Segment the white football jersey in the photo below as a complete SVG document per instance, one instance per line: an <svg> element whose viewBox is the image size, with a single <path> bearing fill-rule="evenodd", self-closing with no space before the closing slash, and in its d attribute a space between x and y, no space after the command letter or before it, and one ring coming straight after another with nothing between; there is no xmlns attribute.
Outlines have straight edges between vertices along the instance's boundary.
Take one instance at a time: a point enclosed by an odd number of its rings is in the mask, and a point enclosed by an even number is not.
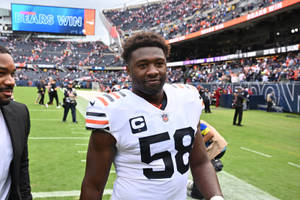
<svg viewBox="0 0 300 200"><path fill-rule="evenodd" d="M167 97L167 103L164 110L159 109L144 99L138 96L129 90L124 89L114 93L106 94L97 97L95 101L91 101L87 109L86 120L86 127L92 129L108 129L113 136L117 141L116 145L117 151L114 161L117 177L113 189L112 200L130 200L134 199L153 200L182 200L186 199L186 186L188 177L189 165L189 155L200 118L203 103L196 88L190 85L178 84L165 84L163 89Z"/></svg>

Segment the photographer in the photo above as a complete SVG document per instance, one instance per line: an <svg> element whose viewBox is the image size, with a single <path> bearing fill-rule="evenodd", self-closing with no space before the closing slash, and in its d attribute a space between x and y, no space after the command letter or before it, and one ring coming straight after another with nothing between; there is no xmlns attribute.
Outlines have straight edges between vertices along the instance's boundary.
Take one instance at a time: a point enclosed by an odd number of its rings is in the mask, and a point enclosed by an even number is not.
<svg viewBox="0 0 300 200"><path fill-rule="evenodd" d="M208 156L216 172L222 171L223 165L221 161L220 158L222 158L226 151L227 143L226 141L216 129L204 120L201 120L200 125L201 134L203 138ZM203 195L202 194L198 189L194 181L189 181L187 186L188 190L188 195L195 199L204 199Z"/></svg>
<svg viewBox="0 0 300 200"><path fill-rule="evenodd" d="M47 108L49 106L47 105L52 105L53 103L54 98L56 100L56 104L57 108L60 108L58 96L57 91L58 88L56 84L56 80L55 80L51 77L49 77L48 87L49 101L46 105Z"/></svg>
<svg viewBox="0 0 300 200"><path fill-rule="evenodd" d="M40 105L44 105L44 98L46 89L45 84L45 80L40 80L40 81L37 86L39 96L38 97L36 102L40 104Z"/></svg>
<svg viewBox="0 0 300 200"><path fill-rule="evenodd" d="M64 97L63 101L64 113L63 120L61 121L65 122L69 111L69 109L71 109L72 119L73 123L77 123L76 116L76 104L77 106L76 98L77 96L76 91L73 87L73 82L70 81L68 84L67 88L64 91Z"/></svg>
<svg viewBox="0 0 300 200"><path fill-rule="evenodd" d="M274 92L271 92L267 94L267 99L266 97L267 105L267 112L272 112L273 110L273 106L275 103L274 104L274 99L275 95Z"/></svg>

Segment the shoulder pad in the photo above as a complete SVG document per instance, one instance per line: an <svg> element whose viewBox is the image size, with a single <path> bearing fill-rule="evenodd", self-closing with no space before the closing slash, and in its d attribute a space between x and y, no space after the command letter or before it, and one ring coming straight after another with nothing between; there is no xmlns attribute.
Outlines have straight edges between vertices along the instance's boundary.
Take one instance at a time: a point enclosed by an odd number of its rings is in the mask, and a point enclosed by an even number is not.
<svg viewBox="0 0 300 200"><path fill-rule="evenodd" d="M172 84L170 85L174 87L174 88L185 89L196 89L197 90L193 85L187 84L177 83Z"/></svg>
<svg viewBox="0 0 300 200"><path fill-rule="evenodd" d="M126 94L121 91L117 91L117 92L106 93L102 93L101 95L94 97L98 100L105 106L107 106L113 103L118 101L123 98L126 97Z"/></svg>

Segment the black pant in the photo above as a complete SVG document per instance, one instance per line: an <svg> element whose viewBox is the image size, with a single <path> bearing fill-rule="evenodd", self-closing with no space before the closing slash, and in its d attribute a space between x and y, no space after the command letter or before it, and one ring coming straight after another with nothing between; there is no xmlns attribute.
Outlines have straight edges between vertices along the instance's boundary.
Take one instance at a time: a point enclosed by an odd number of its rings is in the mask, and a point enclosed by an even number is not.
<svg viewBox="0 0 300 200"><path fill-rule="evenodd" d="M210 104L209 99L208 101L204 101L205 109L205 113L211 113L210 106Z"/></svg>
<svg viewBox="0 0 300 200"><path fill-rule="evenodd" d="M272 112L272 108L273 104L272 102L267 102L267 112Z"/></svg>
<svg viewBox="0 0 300 200"><path fill-rule="evenodd" d="M238 118L238 125L240 125L242 120L243 111L243 107L241 106L237 106L236 105L235 110L233 121L233 124L236 124L237 116Z"/></svg>
<svg viewBox="0 0 300 200"><path fill-rule="evenodd" d="M39 103L40 105L44 105L44 98L45 94L44 93L40 93L41 97Z"/></svg>
<svg viewBox="0 0 300 200"><path fill-rule="evenodd" d="M72 120L75 124L76 120L77 122L76 117L76 104L74 103L64 103L64 112L63 121L66 121L67 116L69 111L69 109L71 109L72 119Z"/></svg>
<svg viewBox="0 0 300 200"><path fill-rule="evenodd" d="M57 100L56 101L56 105L59 106L59 102L57 92L56 91L54 92L50 92L49 95L49 100L48 104L50 105L53 104L53 99Z"/></svg>

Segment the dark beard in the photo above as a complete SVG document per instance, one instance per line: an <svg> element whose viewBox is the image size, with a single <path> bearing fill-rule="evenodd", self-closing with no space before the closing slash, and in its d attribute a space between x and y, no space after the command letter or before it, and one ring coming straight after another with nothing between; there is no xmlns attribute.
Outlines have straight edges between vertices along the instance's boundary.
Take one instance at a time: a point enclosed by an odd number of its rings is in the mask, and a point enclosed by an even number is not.
<svg viewBox="0 0 300 200"><path fill-rule="evenodd" d="M6 101L1 101L0 99L0 107L7 105L10 103L10 100Z"/></svg>
<svg viewBox="0 0 300 200"><path fill-rule="evenodd" d="M140 93L150 96L156 95L161 92L165 83L162 79L160 84L153 87L147 87L145 84L141 84L137 82L131 86L133 87L136 92L137 90L139 94Z"/></svg>
<svg viewBox="0 0 300 200"><path fill-rule="evenodd" d="M0 92L9 91L13 91L14 86L13 88L13 86L9 86L5 87L0 87ZM9 104L10 103L10 99L6 101L4 101L0 100L0 106L4 106Z"/></svg>
<svg viewBox="0 0 300 200"><path fill-rule="evenodd" d="M0 86L0 92L6 91L10 91L11 90L12 91L13 90L13 86L7 86L9 87L1 88Z"/></svg>

